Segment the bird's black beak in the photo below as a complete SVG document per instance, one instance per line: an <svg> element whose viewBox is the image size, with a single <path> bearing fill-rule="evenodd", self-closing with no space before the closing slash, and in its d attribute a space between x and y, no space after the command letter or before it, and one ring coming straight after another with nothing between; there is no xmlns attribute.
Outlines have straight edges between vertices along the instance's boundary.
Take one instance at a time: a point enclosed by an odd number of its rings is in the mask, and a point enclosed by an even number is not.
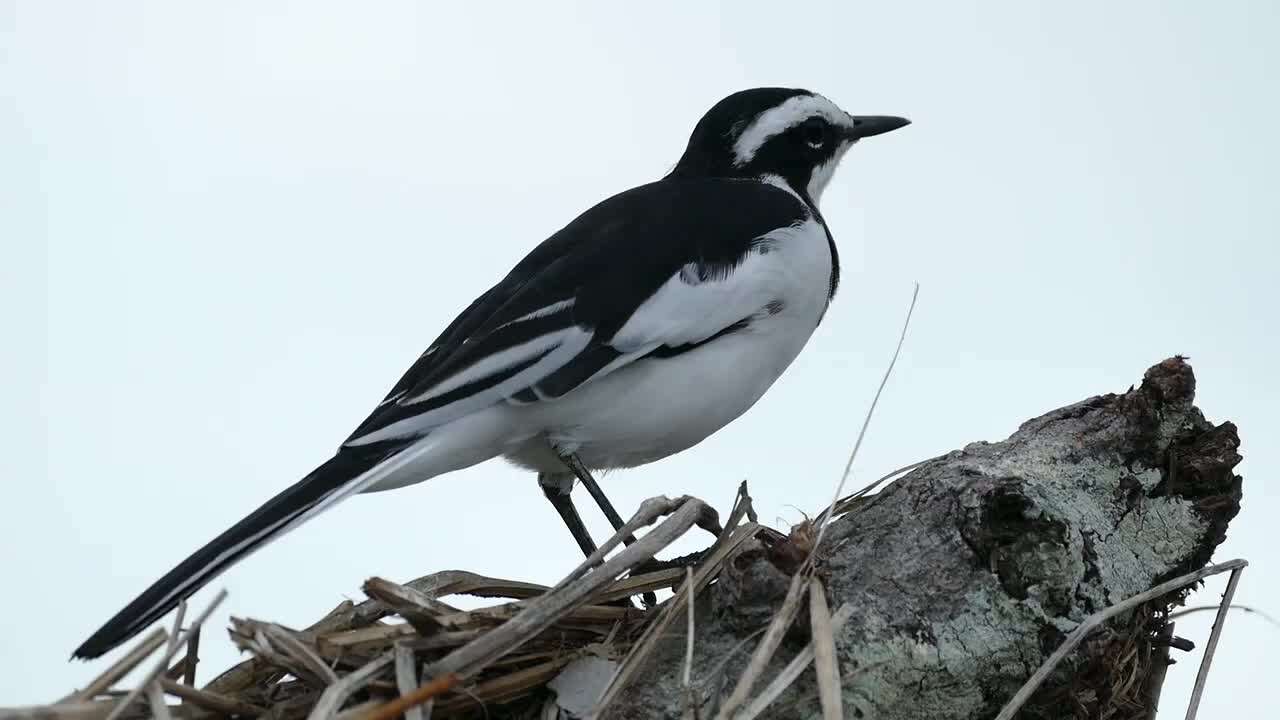
<svg viewBox="0 0 1280 720"><path fill-rule="evenodd" d="M853 126L845 129L847 137L855 140L885 133L895 130L910 124L909 119L893 116L851 116Z"/></svg>

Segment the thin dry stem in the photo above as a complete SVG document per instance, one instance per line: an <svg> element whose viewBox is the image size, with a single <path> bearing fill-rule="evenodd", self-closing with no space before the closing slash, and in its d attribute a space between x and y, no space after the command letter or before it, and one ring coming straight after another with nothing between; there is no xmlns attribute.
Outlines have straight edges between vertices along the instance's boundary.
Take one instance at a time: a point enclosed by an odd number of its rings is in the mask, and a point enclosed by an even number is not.
<svg viewBox="0 0 1280 720"><path fill-rule="evenodd" d="M181 647L183 643L181 642L171 644L162 658L147 674L137 687L131 691L118 703L105 720L117 720L125 711L147 688L154 680L167 670L171 661ZM194 628L200 626L226 598L227 594L226 590L221 590L206 609L200 614L192 624Z"/></svg>
<svg viewBox="0 0 1280 720"><path fill-rule="evenodd" d="M203 690L165 678L160 678L159 683L162 689L167 693L195 706L221 714L246 716L251 717L260 715L266 712L265 708L233 698Z"/></svg>
<svg viewBox="0 0 1280 720"><path fill-rule="evenodd" d="M364 686L375 676L394 661L394 651L389 651L373 660L327 687L309 715L307 720L329 720L335 717L348 697Z"/></svg>
<svg viewBox="0 0 1280 720"><path fill-rule="evenodd" d="M677 617L679 612L691 598L692 593L706 586L717 574L723 564L741 544L756 536L762 527L754 523L748 523L738 527L729 538L704 560L695 573L692 585L686 584L665 604L658 618L647 626L639 640L634 643L631 650L621 663L597 704L594 715L602 718L628 683L633 679Z"/></svg>
<svg viewBox="0 0 1280 720"><path fill-rule="evenodd" d="M1273 627L1280 629L1280 621L1268 613L1251 606L1233 603L1229 605L1228 609L1258 616ZM1217 612L1222 605L1205 605L1185 608L1170 613L1167 617L1171 620L1190 615L1210 611Z"/></svg>
<svg viewBox="0 0 1280 720"><path fill-rule="evenodd" d="M646 523L637 523L636 518L656 519L659 509L674 513L642 538L588 574L580 576L583 566L569 576L572 580L560 583L548 593L531 601L521 612L496 629L481 636L428 667L425 672L432 675L442 675L453 671L467 678L494 660L512 651L552 624L567 611L584 603L592 594L613 581L620 575L648 559L682 535L707 513L707 505L694 498L682 499L681 504L663 498L644 502L640 512L611 538L605 546L615 546L621 542L621 537L632 534Z"/></svg>
<svg viewBox="0 0 1280 720"><path fill-rule="evenodd" d="M416 710L421 714L421 705L432 700L437 696L453 688L459 683L461 678L455 674L448 674L436 678L390 702L382 705L364 717L364 720L392 720L403 713L409 719L411 713Z"/></svg>
<svg viewBox="0 0 1280 720"><path fill-rule="evenodd" d="M694 579L692 567L686 567L686 585L690 590L690 596L686 602L687 611L686 634L686 648L682 678L682 691L684 698L684 717L690 719L695 718L697 714L697 704L692 686L692 669L694 656L695 638L695 616L696 604L692 595L694 591Z"/></svg>
<svg viewBox="0 0 1280 720"><path fill-rule="evenodd" d="M1060 662L1068 656L1083 639L1108 620L1141 604L1192 584L1212 575L1241 569L1249 564L1244 559L1237 559L1199 570L1173 579L1125 599L1089 616L1067 636L1062 643L1026 682L997 715L995 720L1011 720Z"/></svg>
<svg viewBox="0 0 1280 720"><path fill-rule="evenodd" d="M832 508L836 504L846 483L859 450L863 441L879 400L900 354L919 294L919 284L916 283L900 335L890 362L879 384L868 409L845 467L835 491L831 503ZM824 513L820 521L811 554L816 551L822 540L831 517L831 513Z"/></svg>
<svg viewBox="0 0 1280 720"><path fill-rule="evenodd" d="M413 650L404 643L399 643L395 648L395 675L398 689L402 698L412 694L419 686L419 679L417 671L417 661ZM404 710L405 720L424 720L424 708L420 705L415 705Z"/></svg>
<svg viewBox="0 0 1280 720"><path fill-rule="evenodd" d="M184 682L188 685L193 687L196 683L196 678L197 666L199 662L199 652L201 633L201 628L197 626L190 629L184 668Z"/></svg>
<svg viewBox="0 0 1280 720"><path fill-rule="evenodd" d="M715 720L728 720L748 698L755 683L762 674L776 651L799 609L799 603L804 591L807 587L808 571L807 566L793 576L786 596L781 606L773 618L765 634L754 651L747 667L739 678L729 697L722 703Z"/></svg>
<svg viewBox="0 0 1280 720"><path fill-rule="evenodd" d="M457 611L412 587L401 585L379 577L373 577L366 581L363 587L365 594L382 603L413 625L424 636L442 628L436 616Z"/></svg>
<svg viewBox="0 0 1280 720"><path fill-rule="evenodd" d="M1216 616L1210 636L1205 648L1184 720L1195 720L1207 678L1227 614L1243 569L1243 565L1232 570Z"/></svg>
<svg viewBox="0 0 1280 720"><path fill-rule="evenodd" d="M631 597L645 592L671 588L680 583L684 572L679 568L670 568L653 572L636 575L631 575L616 582L595 596L594 600L599 603L605 603L627 597Z"/></svg>
<svg viewBox="0 0 1280 720"><path fill-rule="evenodd" d="M90 700L111 688L114 684L127 675L165 643L168 633L162 628L157 628L126 654L93 680L82 690L71 694L58 703L77 703Z"/></svg>
<svg viewBox="0 0 1280 720"><path fill-rule="evenodd" d="M930 462L940 459L946 455L940 455L895 469L847 496L840 498L834 505L830 505L816 516L815 522L822 522L828 513L834 518L848 511L856 500L866 495L884 483L914 470Z"/></svg>
<svg viewBox="0 0 1280 720"><path fill-rule="evenodd" d="M734 720L754 720L793 683L795 682L814 660L816 656L816 646L811 642L797 654L779 674L749 703L738 714ZM845 602L831 618L832 633L840 630L853 613L853 606Z"/></svg>
<svg viewBox="0 0 1280 720"><path fill-rule="evenodd" d="M147 686L146 693L149 706L151 710L153 720L172 720L172 715L168 706L165 701L163 692L157 682L152 682Z"/></svg>
<svg viewBox="0 0 1280 720"><path fill-rule="evenodd" d="M837 660L832 623L823 585L815 576L809 579L810 621L812 641L815 651L815 669L824 720L840 720L843 716L841 690L841 676Z"/></svg>
<svg viewBox="0 0 1280 720"><path fill-rule="evenodd" d="M274 623L260 625L262 631L273 645L320 680L323 684L328 685L338 682L339 678L333 670L322 660L315 653L312 649L302 642L290 631Z"/></svg>
<svg viewBox="0 0 1280 720"><path fill-rule="evenodd" d="M169 652L175 651L179 644L179 639L181 635L182 625L187 608L187 603L185 599L179 603L176 611L171 632L169 638Z"/></svg>

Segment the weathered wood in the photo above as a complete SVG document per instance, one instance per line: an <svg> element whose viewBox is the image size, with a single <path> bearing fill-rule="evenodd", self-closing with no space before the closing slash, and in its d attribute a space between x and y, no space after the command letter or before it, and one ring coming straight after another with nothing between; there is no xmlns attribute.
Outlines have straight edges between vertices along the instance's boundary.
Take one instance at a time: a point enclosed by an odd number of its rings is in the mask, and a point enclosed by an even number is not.
<svg viewBox="0 0 1280 720"><path fill-rule="evenodd" d="M974 444L924 463L832 521L817 564L833 602L856 610L835 636L845 716L889 720L926 717L947 720L993 717L1072 630L1098 611L1168 580L1204 567L1239 509L1242 481L1232 470L1240 460L1235 426L1210 424L1193 404L1195 379L1187 362L1174 357L1149 369L1141 386L1125 393L1095 397L1030 420L1004 442ZM700 599L693 678L709 699L702 716L714 715L747 664L756 640L736 652L735 647L770 621L792 582L769 548L747 547ZM685 641L673 632L608 711L607 718L679 718ZM1106 703L1113 689L1107 658L1092 654L1086 642L1057 669L1028 703L1026 717L1061 717L1047 710L1064 692ZM820 715L818 686L812 673L801 675L761 717L788 719ZM796 652L784 642L763 675L776 677ZM1109 621L1115 627L1139 627L1142 620L1129 611ZM1150 702L1141 681L1132 684L1139 703ZM1182 597L1175 592L1154 602L1174 603ZM807 628L795 627L791 634L806 638Z"/></svg>

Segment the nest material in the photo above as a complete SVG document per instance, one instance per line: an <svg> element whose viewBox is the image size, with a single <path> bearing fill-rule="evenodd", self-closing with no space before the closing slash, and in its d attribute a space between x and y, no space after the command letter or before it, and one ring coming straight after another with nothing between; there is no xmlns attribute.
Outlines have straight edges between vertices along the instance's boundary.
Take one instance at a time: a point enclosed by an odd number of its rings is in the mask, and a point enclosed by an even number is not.
<svg viewBox="0 0 1280 720"><path fill-rule="evenodd" d="M586 595L580 604L560 606L542 631L505 641L495 658L463 677L451 671L433 678L424 672L447 662L456 651L490 634L564 588L491 578L464 571L442 571L402 584L375 577L364 583L365 602L346 601L302 631L259 620L232 618L230 636L237 646L253 656L197 690L192 684L198 648L198 634L183 657L158 678L159 689L184 701L160 711L140 701L117 716L125 720L167 713L174 718L259 717L287 720L314 717L374 720L404 716L409 720L425 718L412 696L430 702L430 718L479 717L536 718L559 712L548 684L575 660L594 657L606 660L612 672L625 657L639 668L646 640L655 639L687 607L688 593L679 592L687 578L699 577L703 586L724 571L732 572L734 557L763 557L780 572L804 574L803 559L814 549L814 524L805 520L786 537L752 522L738 524L751 505L744 488L730 526L710 549L682 561L700 560L696 574L691 567L667 567L615 580ZM1022 709L1020 719L1143 720L1151 717L1171 642L1170 609L1184 600L1187 590L1180 590L1146 603L1109 623L1087 640ZM75 693L60 703L32 710L21 717L100 718L120 705L121 694L103 688L92 697ZM508 599L505 603L463 611L440 600L453 594ZM636 608L629 598L669 587L678 593L658 608ZM133 665L165 643L163 631L140 642ZM837 628L850 615L847 607L833 617ZM103 675L123 675L129 668L114 667ZM346 686L335 703L332 688Z"/></svg>
<svg viewBox="0 0 1280 720"><path fill-rule="evenodd" d="M363 584L367 600L358 604L346 601L302 631L260 620L232 618L230 636L240 649L254 655L198 690L192 683L198 650L198 627L185 636L187 655L171 666L165 661L143 684L184 700L181 705L149 704L143 690L130 694L128 708L112 686L167 642L170 636L159 629L91 684L52 705L0 711L3 718L107 718L129 720L150 715L200 719L205 717L336 718L421 717L419 708L395 706L398 698L416 693L431 702L431 718L484 716L496 710L503 717L536 716L551 693L545 686L574 660L592 656L609 659L611 668L626 657L638 666L637 645L672 622L695 590L713 581L735 550L750 540L777 542L786 537L752 522L741 522L750 510L744 484L726 531L720 526L715 512L699 500L656 498L646 501L639 513L592 557L555 587L491 578L460 570L435 573L402 585L376 576ZM717 534L715 545L696 555L697 569L652 561L654 555L696 524ZM505 603L463 611L440 600L453 594L508 599ZM629 535L663 515L670 516L633 545L605 562L602 557ZM669 588L680 590L660 607L644 609L632 605L632 596ZM648 572L627 574L644 563Z"/></svg>

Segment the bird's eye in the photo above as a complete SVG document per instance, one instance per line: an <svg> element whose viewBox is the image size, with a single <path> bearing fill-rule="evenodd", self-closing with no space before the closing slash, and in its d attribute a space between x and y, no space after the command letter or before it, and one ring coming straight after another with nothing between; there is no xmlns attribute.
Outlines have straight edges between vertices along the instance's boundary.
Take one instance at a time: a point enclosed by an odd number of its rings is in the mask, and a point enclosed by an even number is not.
<svg viewBox="0 0 1280 720"><path fill-rule="evenodd" d="M827 124L820 119L816 118L811 118L803 123L801 127L801 138L810 148L819 149L826 143L827 137Z"/></svg>

